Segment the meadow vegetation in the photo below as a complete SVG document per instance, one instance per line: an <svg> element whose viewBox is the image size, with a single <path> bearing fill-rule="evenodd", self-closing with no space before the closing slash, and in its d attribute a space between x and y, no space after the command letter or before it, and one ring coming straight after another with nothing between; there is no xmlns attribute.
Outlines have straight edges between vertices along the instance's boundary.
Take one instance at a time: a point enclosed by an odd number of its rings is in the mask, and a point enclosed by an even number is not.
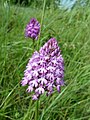
<svg viewBox="0 0 90 120"><path fill-rule="evenodd" d="M43 17L43 22L42 26L40 39L41 43L39 47L43 45L46 41L52 37L56 38L58 42L64 58L65 70L65 76L64 78L65 82L65 86L62 87L60 95L56 90L53 95L49 97L45 95L42 96L39 101L39 120L90 120L90 9L88 5L83 7L81 6L76 6L70 11L62 9L45 9L44 13L42 18L42 9L30 7L23 7L12 5L6 5L1 3L0 6L0 120L34 120L35 108L35 102L31 100L31 95L25 91L26 89L25 87L21 87L20 83L27 63L32 54L32 40L24 38L24 30L26 26L30 19L30 18L35 17L40 23Z"/></svg>

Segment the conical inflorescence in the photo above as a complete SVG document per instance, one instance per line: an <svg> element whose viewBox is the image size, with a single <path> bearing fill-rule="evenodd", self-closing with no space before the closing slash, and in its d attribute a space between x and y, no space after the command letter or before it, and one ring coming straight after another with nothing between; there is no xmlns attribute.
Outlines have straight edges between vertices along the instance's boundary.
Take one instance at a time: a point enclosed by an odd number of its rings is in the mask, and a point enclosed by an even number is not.
<svg viewBox="0 0 90 120"><path fill-rule="evenodd" d="M25 31L25 37L32 38L34 41L34 39L37 40L38 38L39 33L40 35L40 23L34 18L33 17L27 25Z"/></svg>
<svg viewBox="0 0 90 120"><path fill-rule="evenodd" d="M60 49L57 42L55 38L51 38L44 46L40 48L39 52L35 51L31 58L30 59L26 67L26 70L24 72L24 76L21 82L22 86L23 86L27 85L28 87L26 91L28 92L32 92L32 98L33 100L37 100L40 96L41 94L46 93L48 95L52 94L54 90L55 87L59 93L60 91L60 87L64 85L64 79L63 81L64 75L64 61L62 56L61 53Z"/></svg>

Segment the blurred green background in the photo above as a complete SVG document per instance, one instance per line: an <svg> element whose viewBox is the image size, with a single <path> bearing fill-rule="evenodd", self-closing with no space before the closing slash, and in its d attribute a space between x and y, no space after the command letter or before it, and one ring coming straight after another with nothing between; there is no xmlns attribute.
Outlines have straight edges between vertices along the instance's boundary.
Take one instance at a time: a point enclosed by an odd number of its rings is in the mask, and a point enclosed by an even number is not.
<svg viewBox="0 0 90 120"><path fill-rule="evenodd" d="M1 0L0 3L0 120L34 120L35 112L35 102L31 100L31 94L26 93L26 87L21 87L20 82L23 76L24 71L28 61L32 54L33 48L31 39L26 39L24 35L24 30L27 24L32 17L35 17L40 23L42 22L41 34L40 39L41 43L39 48L47 41L52 37L56 38L58 42L64 58L65 70L65 75L64 79L66 85L61 88L61 92L59 95L56 90L53 95L47 98L45 94L40 98L39 115L39 120L90 120L90 1L88 0L84 1L80 0L76 1L71 7L67 7L66 2L62 3L62 1L58 0L22 0L24 1L18 0L19 1L11 0Z"/></svg>

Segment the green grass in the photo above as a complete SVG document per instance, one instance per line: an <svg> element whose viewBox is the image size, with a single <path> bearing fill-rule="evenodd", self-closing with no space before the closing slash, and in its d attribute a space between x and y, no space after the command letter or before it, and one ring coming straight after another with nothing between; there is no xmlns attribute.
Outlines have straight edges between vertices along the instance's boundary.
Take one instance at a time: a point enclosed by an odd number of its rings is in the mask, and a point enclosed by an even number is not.
<svg viewBox="0 0 90 120"><path fill-rule="evenodd" d="M39 119L42 120L90 120L90 14L90 10L88 6L85 7L80 8L75 7L72 11L56 10L46 10L44 16L40 39L41 43L41 47L50 37L55 37L58 41L60 48L61 48L65 63L65 77L64 77L66 85L61 89L61 93L59 95L56 91L51 97L47 97L44 95L40 98L39 105ZM34 17L41 21L42 15L42 10L38 9L17 7L18 6L6 6L6 7L1 4L0 7L0 120L34 120L35 112L35 102L31 100L31 95L25 92L26 87L21 87L20 82L23 76L23 72L28 61L28 60L32 54L32 41L28 39L25 39L24 34L24 30L26 25L30 19L30 18Z"/></svg>

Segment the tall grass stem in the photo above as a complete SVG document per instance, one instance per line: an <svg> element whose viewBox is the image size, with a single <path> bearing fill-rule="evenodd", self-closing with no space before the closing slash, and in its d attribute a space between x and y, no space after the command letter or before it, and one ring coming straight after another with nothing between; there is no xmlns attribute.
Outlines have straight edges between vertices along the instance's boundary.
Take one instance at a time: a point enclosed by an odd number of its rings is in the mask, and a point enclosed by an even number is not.
<svg viewBox="0 0 90 120"><path fill-rule="evenodd" d="M39 104L38 106L39 102L37 99L36 103L36 107L35 114L35 120L38 120L38 112Z"/></svg>
<svg viewBox="0 0 90 120"><path fill-rule="evenodd" d="M45 12L46 0L43 0L43 7L41 19L41 23L40 26L41 24L40 33L38 39L38 45L37 43L38 46L37 46L39 50L39 46L40 44L41 46L40 41L40 37L43 24L44 16Z"/></svg>

